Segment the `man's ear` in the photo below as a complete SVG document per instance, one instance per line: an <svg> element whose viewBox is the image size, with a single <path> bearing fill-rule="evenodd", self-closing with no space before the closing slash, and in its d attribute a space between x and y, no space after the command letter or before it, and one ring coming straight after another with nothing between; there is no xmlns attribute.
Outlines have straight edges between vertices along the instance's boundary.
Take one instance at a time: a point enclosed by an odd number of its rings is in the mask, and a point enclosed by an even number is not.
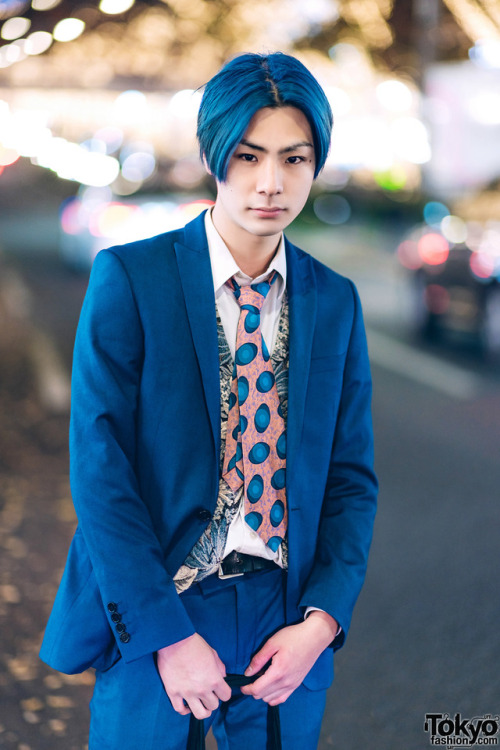
<svg viewBox="0 0 500 750"><path fill-rule="evenodd" d="M203 153L202 156L202 161L205 168L205 169L209 175L213 176L213 175L209 167L207 159L205 153Z"/></svg>

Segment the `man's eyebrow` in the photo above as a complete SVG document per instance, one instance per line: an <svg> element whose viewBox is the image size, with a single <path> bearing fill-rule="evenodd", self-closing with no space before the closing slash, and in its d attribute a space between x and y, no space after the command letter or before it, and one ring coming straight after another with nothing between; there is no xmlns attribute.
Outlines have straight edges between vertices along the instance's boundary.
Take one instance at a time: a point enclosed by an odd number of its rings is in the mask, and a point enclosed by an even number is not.
<svg viewBox="0 0 500 750"><path fill-rule="evenodd" d="M289 153L294 151L302 147L314 148L313 144L307 141L301 141L291 145L279 150L279 154ZM240 145L242 145L257 151L263 152L267 152L266 148L257 144L252 143L243 138L240 142Z"/></svg>

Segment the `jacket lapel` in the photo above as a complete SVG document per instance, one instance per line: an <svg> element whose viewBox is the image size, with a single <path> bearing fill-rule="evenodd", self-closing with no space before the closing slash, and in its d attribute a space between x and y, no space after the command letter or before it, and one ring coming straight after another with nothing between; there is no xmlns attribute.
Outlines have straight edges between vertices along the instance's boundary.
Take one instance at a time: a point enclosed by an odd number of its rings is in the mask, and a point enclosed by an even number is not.
<svg viewBox="0 0 500 750"><path fill-rule="evenodd" d="M217 456L219 455L220 433L220 387L219 360L214 291L209 252L204 225L204 213L185 226L185 241L175 243L175 250L188 318L197 358L200 369L207 407L213 433Z"/></svg>
<svg viewBox="0 0 500 750"><path fill-rule="evenodd" d="M316 319L316 306L317 300L316 287L310 256L286 241L287 269L287 286L289 302L289 372L287 434L287 466L296 465L297 452L299 448L304 416L305 401L309 374L313 336ZM294 502L293 496L288 499Z"/></svg>

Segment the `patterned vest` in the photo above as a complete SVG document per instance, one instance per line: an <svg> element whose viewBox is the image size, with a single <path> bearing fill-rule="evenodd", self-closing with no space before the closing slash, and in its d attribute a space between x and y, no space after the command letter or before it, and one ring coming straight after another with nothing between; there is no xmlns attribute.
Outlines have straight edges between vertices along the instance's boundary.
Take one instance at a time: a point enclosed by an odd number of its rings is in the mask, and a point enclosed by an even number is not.
<svg viewBox="0 0 500 750"><path fill-rule="evenodd" d="M199 581L216 572L223 556L229 527L236 515L243 498L243 486L234 494L222 476L219 482L219 492L216 507L211 522L191 551L184 563L174 576L176 590L180 593L186 590L193 583ZM278 393L282 407L285 423L287 419L288 392L289 342L289 327L288 300L285 292L282 304L276 341L271 357ZM222 475L227 426L229 393L230 395L234 363L217 309L217 323L220 369L221 395L221 438L220 471ZM288 547L286 537L281 546L283 567L287 568Z"/></svg>

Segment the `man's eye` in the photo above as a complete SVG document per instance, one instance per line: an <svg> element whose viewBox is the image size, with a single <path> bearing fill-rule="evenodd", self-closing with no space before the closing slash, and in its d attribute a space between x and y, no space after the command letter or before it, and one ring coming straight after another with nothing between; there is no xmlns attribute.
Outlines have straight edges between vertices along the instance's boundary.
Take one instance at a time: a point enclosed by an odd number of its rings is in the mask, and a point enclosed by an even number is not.
<svg viewBox="0 0 500 750"><path fill-rule="evenodd" d="M255 155L248 153L240 153L242 154L238 154L238 158L241 160L248 162L252 162L256 159Z"/></svg>
<svg viewBox="0 0 500 750"><path fill-rule="evenodd" d="M288 158L288 162L292 164L296 164L300 163L304 161L304 157L300 156L291 156Z"/></svg>

